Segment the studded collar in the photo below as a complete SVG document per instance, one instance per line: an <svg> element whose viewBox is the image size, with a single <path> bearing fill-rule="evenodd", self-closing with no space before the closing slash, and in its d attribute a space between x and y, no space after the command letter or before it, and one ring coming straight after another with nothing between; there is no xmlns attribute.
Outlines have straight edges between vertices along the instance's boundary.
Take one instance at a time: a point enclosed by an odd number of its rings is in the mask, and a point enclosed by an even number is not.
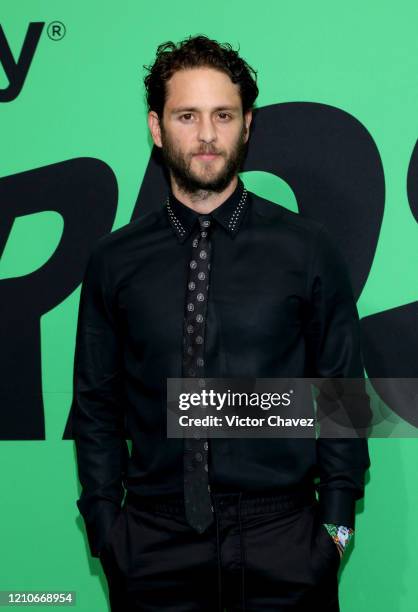
<svg viewBox="0 0 418 612"><path fill-rule="evenodd" d="M216 220L232 237L234 237L238 231L247 205L248 193L240 177L238 177L238 182L235 190L225 201L210 213L210 217ZM184 242L196 224L198 224L198 213L178 200L170 190L169 195L166 201L166 207L170 223L176 234L180 242Z"/></svg>

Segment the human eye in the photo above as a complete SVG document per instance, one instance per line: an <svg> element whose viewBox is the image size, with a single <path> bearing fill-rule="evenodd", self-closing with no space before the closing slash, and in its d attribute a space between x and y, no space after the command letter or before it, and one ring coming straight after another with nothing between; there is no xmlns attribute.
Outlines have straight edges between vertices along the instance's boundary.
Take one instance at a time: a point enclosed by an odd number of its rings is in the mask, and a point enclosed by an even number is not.
<svg viewBox="0 0 418 612"><path fill-rule="evenodd" d="M218 117L219 117L221 121L228 121L232 118L231 114L230 114L226 112L222 111L218 113Z"/></svg>
<svg viewBox="0 0 418 612"><path fill-rule="evenodd" d="M193 114L189 112L190 113L184 113L180 115L180 120L184 122L191 122L192 118L193 118Z"/></svg>

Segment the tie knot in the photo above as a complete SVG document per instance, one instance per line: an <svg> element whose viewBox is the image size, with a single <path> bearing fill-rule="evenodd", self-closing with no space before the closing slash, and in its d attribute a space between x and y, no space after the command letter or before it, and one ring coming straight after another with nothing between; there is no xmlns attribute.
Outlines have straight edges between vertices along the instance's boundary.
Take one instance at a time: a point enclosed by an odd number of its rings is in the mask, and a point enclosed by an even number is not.
<svg viewBox="0 0 418 612"><path fill-rule="evenodd" d="M207 232L209 229L211 225L211 220L209 216L205 215L199 215L198 218L201 233L203 232Z"/></svg>

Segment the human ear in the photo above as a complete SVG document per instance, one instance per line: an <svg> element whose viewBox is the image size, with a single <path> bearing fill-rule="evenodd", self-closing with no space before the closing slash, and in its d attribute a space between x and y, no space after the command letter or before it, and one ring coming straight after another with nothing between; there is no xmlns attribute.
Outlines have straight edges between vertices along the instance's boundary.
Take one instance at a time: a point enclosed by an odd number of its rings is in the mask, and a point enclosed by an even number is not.
<svg viewBox="0 0 418 612"><path fill-rule="evenodd" d="M158 114L154 111L149 111L148 116L148 126L153 140L156 146L160 148L162 147L161 135L161 131L160 120Z"/></svg>
<svg viewBox="0 0 418 612"><path fill-rule="evenodd" d="M252 111L251 109L247 111L246 111L244 115L245 133L245 138L244 142L248 142L247 141L249 137L249 130L252 119Z"/></svg>

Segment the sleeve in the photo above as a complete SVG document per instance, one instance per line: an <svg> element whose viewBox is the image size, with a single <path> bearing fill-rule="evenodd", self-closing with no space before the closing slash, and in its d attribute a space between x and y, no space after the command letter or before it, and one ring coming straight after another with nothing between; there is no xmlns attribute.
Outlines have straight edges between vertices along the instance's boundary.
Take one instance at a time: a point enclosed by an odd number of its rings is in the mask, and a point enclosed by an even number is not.
<svg viewBox="0 0 418 612"><path fill-rule="evenodd" d="M110 288L101 247L96 245L90 255L83 280L79 305L74 362L72 409L72 428L76 451L78 474L82 489L77 506L85 522L91 555L98 558L100 549L106 538L107 533L120 511L124 492L123 481L129 455L125 436L122 391L121 343L110 298Z"/></svg>
<svg viewBox="0 0 418 612"><path fill-rule="evenodd" d="M308 275L307 300L309 305L306 329L306 347L310 373L317 378L355 378L356 395L351 403L353 414L356 410L361 413L362 425L369 423L371 418L370 399L365 390L364 369L360 341L360 327L358 314L347 267L335 242L323 224L317 234L314 251ZM364 478L366 470L370 467L367 438L351 437L342 438L320 437L317 440L317 460L319 480L318 489L320 519L324 523L332 523L354 529L355 515L355 501L364 496ZM320 393L317 400L320 407L322 397Z"/></svg>

